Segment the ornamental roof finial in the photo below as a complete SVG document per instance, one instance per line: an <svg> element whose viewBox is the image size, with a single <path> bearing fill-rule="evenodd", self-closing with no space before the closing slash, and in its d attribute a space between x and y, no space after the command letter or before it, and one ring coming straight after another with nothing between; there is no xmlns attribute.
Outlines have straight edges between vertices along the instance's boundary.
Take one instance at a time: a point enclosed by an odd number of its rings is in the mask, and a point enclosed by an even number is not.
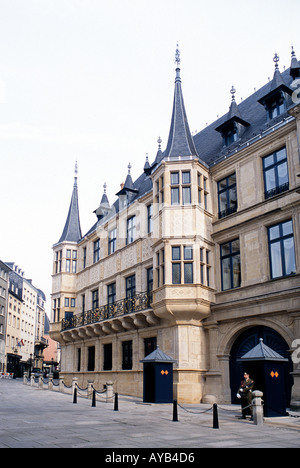
<svg viewBox="0 0 300 468"><path fill-rule="evenodd" d="M178 41L177 44L175 55L175 63L177 64L177 68L181 67L180 66L181 60L179 46Z"/></svg>

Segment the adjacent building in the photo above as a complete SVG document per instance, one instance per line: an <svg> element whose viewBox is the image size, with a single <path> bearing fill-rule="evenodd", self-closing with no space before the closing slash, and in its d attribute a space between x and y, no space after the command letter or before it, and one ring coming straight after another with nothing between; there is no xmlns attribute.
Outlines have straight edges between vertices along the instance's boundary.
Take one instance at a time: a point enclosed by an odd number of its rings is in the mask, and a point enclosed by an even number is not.
<svg viewBox="0 0 300 468"><path fill-rule="evenodd" d="M9 274L10 269L5 263L0 260L0 372L3 372L5 369L5 347L6 327L7 305L8 296Z"/></svg>
<svg viewBox="0 0 300 468"><path fill-rule="evenodd" d="M5 263L10 269L9 277L8 300L7 316L6 337L6 371L21 376L23 372L36 368L42 369L43 363L43 350L47 345L47 341L44 337L45 309L45 303L46 299L44 293L33 285L31 279L26 279L24 273L20 267L12 262Z"/></svg>
<svg viewBox="0 0 300 468"><path fill-rule="evenodd" d="M152 163L146 160L143 173L136 181L132 181L130 164L125 182L117 193L117 201L110 206L105 187L100 205L95 211L95 225L82 236L79 216L77 169L66 223L60 238L53 248L52 322L50 336L61 344L61 370L67 380L77 376L81 386L92 380L99 386L111 379L119 393L143 396L143 368L140 361L158 346L176 361L174 368L174 397L180 402L233 402L243 374L243 365L238 359L263 339L266 344L287 359L284 369L286 403L294 408L300 408L300 370L291 358L293 340L300 338L300 175L299 159L300 126L299 107L300 65L293 50L290 68L281 73L277 54L273 79L238 105L236 101L236 90L232 88L229 112L197 134L192 137L183 98L179 53L177 49L174 99L169 136L164 151L159 138L157 155Z"/></svg>

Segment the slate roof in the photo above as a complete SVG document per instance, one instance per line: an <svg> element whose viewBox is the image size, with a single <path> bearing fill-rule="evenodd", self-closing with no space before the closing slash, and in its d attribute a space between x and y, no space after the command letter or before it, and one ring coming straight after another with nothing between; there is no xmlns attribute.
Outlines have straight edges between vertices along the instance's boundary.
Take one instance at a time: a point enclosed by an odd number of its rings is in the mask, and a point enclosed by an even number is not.
<svg viewBox="0 0 300 468"><path fill-rule="evenodd" d="M239 361L287 361L289 360L285 358L263 343L263 339L261 337L259 344L252 349L239 359Z"/></svg>
<svg viewBox="0 0 300 468"><path fill-rule="evenodd" d="M169 363L174 363L178 362L166 354L157 346L157 349L147 356L142 360L139 362L146 363L152 362Z"/></svg>
<svg viewBox="0 0 300 468"><path fill-rule="evenodd" d="M82 237L82 235L79 215L78 194L77 177L75 177L72 195L68 214L64 228L61 236L58 243L65 242L63 241L78 242Z"/></svg>
<svg viewBox="0 0 300 468"><path fill-rule="evenodd" d="M152 190L152 182L149 176L163 159L170 159L180 157L198 157L200 162L208 168L212 167L225 159L235 154L253 142L263 137L273 130L274 126L284 125L289 120L294 118L288 114L288 109L295 106L290 95L293 91L291 85L295 78L300 77L300 65L293 50L292 55L291 68L280 73L277 63L273 79L239 104L232 102L227 113L192 137L189 127L183 98L180 74L180 69L176 68L176 77L171 125L166 150L162 151L160 145L154 161L151 165L146 159L145 170L137 180L133 182L130 173L123 188L116 195L128 194L129 205ZM285 113L274 119L268 121L266 109L262 103L266 97L279 90L287 92L287 109ZM241 128L238 141L224 147L224 141L220 132L231 120L241 124ZM113 205L113 211L119 213L119 197ZM96 229L98 222L86 234L90 234ZM78 231L73 237L77 237Z"/></svg>

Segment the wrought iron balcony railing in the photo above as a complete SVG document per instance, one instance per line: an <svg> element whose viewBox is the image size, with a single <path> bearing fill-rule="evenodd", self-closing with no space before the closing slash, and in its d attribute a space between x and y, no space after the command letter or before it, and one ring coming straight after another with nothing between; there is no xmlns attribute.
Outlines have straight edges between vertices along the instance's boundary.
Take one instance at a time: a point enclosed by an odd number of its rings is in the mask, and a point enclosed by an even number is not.
<svg viewBox="0 0 300 468"><path fill-rule="evenodd" d="M139 293L130 298L126 298L116 302L102 306L93 310L90 310L80 314L62 320L62 326L61 331L63 331L79 327L104 321L105 320L145 310L151 308L152 298L152 291L149 292Z"/></svg>

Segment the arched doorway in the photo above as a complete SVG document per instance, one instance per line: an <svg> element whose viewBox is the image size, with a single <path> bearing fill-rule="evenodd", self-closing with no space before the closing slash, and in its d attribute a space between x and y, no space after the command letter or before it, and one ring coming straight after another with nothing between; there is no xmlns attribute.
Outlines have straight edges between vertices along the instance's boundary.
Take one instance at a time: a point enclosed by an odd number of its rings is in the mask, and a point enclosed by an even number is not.
<svg viewBox="0 0 300 468"><path fill-rule="evenodd" d="M251 365L247 367L243 362L236 361L253 348L259 343L259 339L263 337L263 342L283 357L288 359L288 362L284 363L285 388L286 400L286 407L290 407L291 391L293 383L293 379L290 374L293 370L293 365L289 351L289 346L279 333L269 327L261 326L257 326L248 329L238 336L231 349L230 356L230 376L231 398L232 403L237 404L240 402L236 397L236 394L242 380L244 371L247 370L255 381L254 389L261 390L260 385L260 376L252 375L255 373L255 369Z"/></svg>

